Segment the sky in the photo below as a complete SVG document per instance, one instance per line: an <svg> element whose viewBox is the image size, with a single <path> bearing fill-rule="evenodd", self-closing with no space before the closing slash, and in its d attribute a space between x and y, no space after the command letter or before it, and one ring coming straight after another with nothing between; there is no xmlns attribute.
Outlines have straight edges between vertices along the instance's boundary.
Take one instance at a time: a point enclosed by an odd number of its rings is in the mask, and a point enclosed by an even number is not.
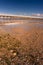
<svg viewBox="0 0 43 65"><path fill-rule="evenodd" d="M39 14L43 14L43 0L0 0L0 13L10 14L21 15L26 15Z"/></svg>

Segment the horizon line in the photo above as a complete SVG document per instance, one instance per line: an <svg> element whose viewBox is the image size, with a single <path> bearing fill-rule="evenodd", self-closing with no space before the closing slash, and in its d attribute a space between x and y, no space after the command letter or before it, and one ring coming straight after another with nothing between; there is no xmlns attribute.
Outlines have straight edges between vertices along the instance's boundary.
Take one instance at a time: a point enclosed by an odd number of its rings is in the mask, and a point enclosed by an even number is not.
<svg viewBox="0 0 43 65"><path fill-rule="evenodd" d="M43 18L43 17L39 16L27 15L20 15L8 14L3 14L1 13L0 15L7 16L15 16L20 17L24 17L28 18L26 17L33 18Z"/></svg>

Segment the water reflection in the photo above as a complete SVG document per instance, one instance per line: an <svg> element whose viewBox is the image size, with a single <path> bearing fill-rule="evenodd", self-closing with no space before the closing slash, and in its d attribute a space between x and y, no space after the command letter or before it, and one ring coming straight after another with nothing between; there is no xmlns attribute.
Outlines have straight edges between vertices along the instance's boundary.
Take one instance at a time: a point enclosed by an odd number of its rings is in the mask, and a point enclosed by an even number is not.
<svg viewBox="0 0 43 65"><path fill-rule="evenodd" d="M43 20L26 20L25 22L25 19L21 25L20 21L18 24L18 22L14 23L7 23L3 25L0 26L0 28L2 28L8 31L12 29L13 28L19 28L17 27L25 29L26 31L33 27L36 27L43 28L43 24L42 23L43 23L43 21ZM37 22L42 22L41 24Z"/></svg>

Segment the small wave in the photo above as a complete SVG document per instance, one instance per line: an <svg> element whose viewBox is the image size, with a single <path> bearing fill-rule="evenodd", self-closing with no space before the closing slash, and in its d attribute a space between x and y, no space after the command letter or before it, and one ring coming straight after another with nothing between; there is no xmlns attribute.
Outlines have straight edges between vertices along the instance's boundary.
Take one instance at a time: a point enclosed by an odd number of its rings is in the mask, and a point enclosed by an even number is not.
<svg viewBox="0 0 43 65"><path fill-rule="evenodd" d="M4 23L6 24L2 24L5 25L17 25L21 23Z"/></svg>

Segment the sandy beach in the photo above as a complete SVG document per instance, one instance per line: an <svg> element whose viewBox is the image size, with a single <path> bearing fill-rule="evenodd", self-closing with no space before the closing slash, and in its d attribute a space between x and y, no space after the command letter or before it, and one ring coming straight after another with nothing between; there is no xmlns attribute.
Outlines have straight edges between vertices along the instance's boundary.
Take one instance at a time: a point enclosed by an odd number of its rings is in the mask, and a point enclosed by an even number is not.
<svg viewBox="0 0 43 65"><path fill-rule="evenodd" d="M38 65L36 64L40 65L43 65L43 24L38 22L39 23L35 22L37 23L31 22L33 23L28 22L26 23L21 24L17 23L8 23L0 26L0 65L4 65L2 64L7 65Z"/></svg>

